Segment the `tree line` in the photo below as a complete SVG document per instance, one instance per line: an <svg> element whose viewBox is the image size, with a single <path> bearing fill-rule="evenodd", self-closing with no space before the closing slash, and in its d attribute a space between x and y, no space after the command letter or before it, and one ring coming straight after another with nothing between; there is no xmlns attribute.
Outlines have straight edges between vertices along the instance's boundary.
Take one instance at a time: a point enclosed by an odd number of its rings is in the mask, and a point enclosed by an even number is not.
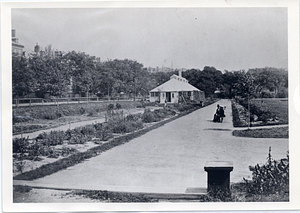
<svg viewBox="0 0 300 213"><path fill-rule="evenodd" d="M73 51L68 53L54 56L47 48L44 54L32 54L28 57L13 54L12 59L12 89L14 98L19 97L28 97L29 94L35 93L36 97L43 97L47 94L57 97L67 97L71 94L76 94L79 96L84 96L91 95L101 97L117 97L124 96L128 97L143 96L147 96L150 90L165 82L174 74L178 74L178 69L171 72L161 72L151 73L140 63L134 60L126 59L122 60L116 59L103 62L97 61L94 57L82 52L77 52ZM237 95L244 96L248 94L257 97L287 97L288 77L288 71L281 69L267 67L263 68L249 69L247 72L243 70L235 71L226 71L222 72L211 66L205 66L203 70L197 69L189 69L182 73L183 77L187 79L191 85L205 92L206 96L214 96L216 89L221 97L231 98Z"/></svg>

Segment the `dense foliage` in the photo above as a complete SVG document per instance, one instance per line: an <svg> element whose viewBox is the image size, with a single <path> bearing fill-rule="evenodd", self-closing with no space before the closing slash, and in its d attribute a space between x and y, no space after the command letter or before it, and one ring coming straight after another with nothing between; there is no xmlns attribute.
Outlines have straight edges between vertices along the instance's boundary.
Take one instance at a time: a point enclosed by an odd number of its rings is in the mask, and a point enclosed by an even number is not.
<svg viewBox="0 0 300 213"><path fill-rule="evenodd" d="M81 52L74 51L54 56L50 47L48 47L44 54L33 54L28 57L16 55L12 55L12 79L13 93L14 97L26 97L35 92L35 96L44 98L47 95L58 97L66 97L71 93L80 96L84 96L113 97L134 97L139 95L144 96L148 95L150 90L165 82L174 74L178 74L178 70L167 72L159 72L151 73L140 63L136 61L127 59L121 60L117 59L100 62L94 57ZM245 96L266 97L287 97L288 77L287 70L267 67L263 68L251 69L246 72L242 70L236 71L226 71L222 72L211 66L205 66L203 70L197 69L190 69L183 72L183 76L195 87L205 92L205 96L211 96L215 94L215 91L219 91L219 97L224 97L231 98L237 95Z"/></svg>
<svg viewBox="0 0 300 213"><path fill-rule="evenodd" d="M263 166L258 164L254 166L249 167L250 171L252 171L252 180L246 180L245 178L247 192L253 194L266 194L264 195L273 194L284 194L289 192L289 155L287 152L287 157L278 161L273 159L271 155L271 146L270 148L268 160Z"/></svg>
<svg viewBox="0 0 300 213"><path fill-rule="evenodd" d="M248 103L248 99L237 98L234 100L232 100L232 109L233 123L234 127L246 127L249 123L249 115L248 106L250 106L250 116L251 126L262 126L269 125L288 124L289 120L288 119L288 104L287 99L253 99Z"/></svg>

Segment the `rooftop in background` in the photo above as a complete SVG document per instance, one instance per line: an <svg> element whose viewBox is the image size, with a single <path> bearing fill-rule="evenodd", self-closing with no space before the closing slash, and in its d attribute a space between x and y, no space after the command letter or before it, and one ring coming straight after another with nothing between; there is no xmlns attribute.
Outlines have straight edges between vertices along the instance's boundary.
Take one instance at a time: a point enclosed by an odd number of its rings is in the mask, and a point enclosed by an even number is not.
<svg viewBox="0 0 300 213"><path fill-rule="evenodd" d="M166 92L177 91L200 91L200 90L190 84L189 84L187 80L181 76L181 72L180 71L179 76L174 74L170 78L170 80L155 88L150 91L153 92L157 92L162 91Z"/></svg>
<svg viewBox="0 0 300 213"><path fill-rule="evenodd" d="M14 29L12 29L12 53L15 53L21 55L23 54L24 45L20 44L17 37L16 36L16 30Z"/></svg>

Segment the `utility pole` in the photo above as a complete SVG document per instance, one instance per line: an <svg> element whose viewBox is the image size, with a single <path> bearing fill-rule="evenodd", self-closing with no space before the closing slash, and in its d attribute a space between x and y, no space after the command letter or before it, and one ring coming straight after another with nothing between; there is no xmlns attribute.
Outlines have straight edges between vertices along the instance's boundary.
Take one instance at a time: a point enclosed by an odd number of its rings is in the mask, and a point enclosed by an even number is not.
<svg viewBox="0 0 300 213"><path fill-rule="evenodd" d="M250 128L251 124L250 126L251 119L250 106L250 97L248 93L248 106L249 118L248 125L248 129L250 129Z"/></svg>

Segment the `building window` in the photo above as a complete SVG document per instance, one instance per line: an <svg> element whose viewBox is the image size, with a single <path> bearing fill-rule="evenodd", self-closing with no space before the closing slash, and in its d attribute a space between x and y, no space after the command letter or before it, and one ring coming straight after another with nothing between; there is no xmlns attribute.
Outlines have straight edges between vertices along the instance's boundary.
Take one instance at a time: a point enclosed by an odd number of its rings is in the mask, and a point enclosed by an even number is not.
<svg viewBox="0 0 300 213"><path fill-rule="evenodd" d="M174 93L172 93L172 98L174 98Z"/></svg>
<svg viewBox="0 0 300 213"><path fill-rule="evenodd" d="M151 97L158 97L159 96L159 92L151 92Z"/></svg>

